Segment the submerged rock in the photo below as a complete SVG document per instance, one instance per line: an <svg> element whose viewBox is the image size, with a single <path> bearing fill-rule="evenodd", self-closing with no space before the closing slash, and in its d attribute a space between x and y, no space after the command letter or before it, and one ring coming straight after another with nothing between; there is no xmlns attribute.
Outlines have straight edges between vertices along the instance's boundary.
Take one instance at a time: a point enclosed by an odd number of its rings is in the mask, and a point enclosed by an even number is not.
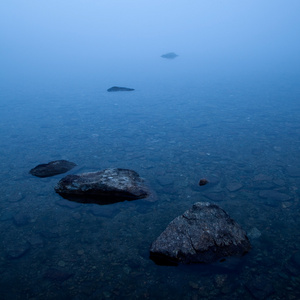
<svg viewBox="0 0 300 300"><path fill-rule="evenodd" d="M176 265L179 263L209 263L220 260L228 256L240 256L248 252L251 247L249 240L246 234L236 222L222 209L217 205L206 202L197 202L188 210L173 220L161 234L152 244L150 248L150 258L158 264L165 265Z"/></svg>
<svg viewBox="0 0 300 300"><path fill-rule="evenodd" d="M177 57L178 55L177 54L173 52L171 52L161 55L162 58L171 59L173 59Z"/></svg>
<svg viewBox="0 0 300 300"><path fill-rule="evenodd" d="M35 176L43 178L44 177L48 177L64 173L70 170L76 166L76 164L75 163L64 160L55 160L57 161L52 161L46 164L41 164L30 170L29 173Z"/></svg>
<svg viewBox="0 0 300 300"><path fill-rule="evenodd" d="M124 91L133 91L135 90L131 88L123 87L114 86L106 90L109 92L113 92Z"/></svg>
<svg viewBox="0 0 300 300"><path fill-rule="evenodd" d="M78 175L69 175L60 180L54 190L63 197L67 199L83 203L88 203L107 204L124 201L125 200L134 200L148 197L150 193L148 188L138 174L134 170L115 168L117 169L111 168L100 171L85 173Z"/></svg>

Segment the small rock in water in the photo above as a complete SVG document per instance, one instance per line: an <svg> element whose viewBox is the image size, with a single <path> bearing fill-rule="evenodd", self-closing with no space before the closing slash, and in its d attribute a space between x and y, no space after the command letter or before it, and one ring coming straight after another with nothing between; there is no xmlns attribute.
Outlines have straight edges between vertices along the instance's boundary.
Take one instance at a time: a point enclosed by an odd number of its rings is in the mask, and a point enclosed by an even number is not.
<svg viewBox="0 0 300 300"><path fill-rule="evenodd" d="M75 163L64 160L55 160L57 161L52 161L46 164L41 164L30 170L29 173L35 176L43 178L52 176L64 173L70 170L76 166L76 164Z"/></svg>
<svg viewBox="0 0 300 300"><path fill-rule="evenodd" d="M207 184L208 182L208 180L204 178L202 178L201 180L200 178L199 185L199 186L203 186Z"/></svg>
<svg viewBox="0 0 300 300"><path fill-rule="evenodd" d="M176 265L179 263L211 263L229 256L240 256L248 252L251 247L249 240L246 234L236 222L222 209L216 205L206 202L197 202L188 210L173 220L161 234L152 244L150 248L150 258L156 263L162 265Z"/></svg>
<svg viewBox="0 0 300 300"><path fill-rule="evenodd" d="M113 92L124 91L134 91L134 89L132 88L122 87L114 86L106 90L109 92Z"/></svg>

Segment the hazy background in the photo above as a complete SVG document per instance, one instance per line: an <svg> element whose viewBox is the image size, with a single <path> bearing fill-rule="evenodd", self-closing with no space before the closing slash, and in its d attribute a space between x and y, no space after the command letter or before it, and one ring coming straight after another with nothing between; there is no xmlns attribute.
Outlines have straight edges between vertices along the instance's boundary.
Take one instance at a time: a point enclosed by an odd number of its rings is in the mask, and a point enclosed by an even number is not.
<svg viewBox="0 0 300 300"><path fill-rule="evenodd" d="M220 1L139 1L135 0L121 1L92 0L88 1L56 1L11 0L0 2L0 45L1 87L6 88L48 86L55 87L71 84L75 86L89 84L106 89L112 85L129 85L138 89L142 85L164 81L175 72L178 76L177 81L191 80L195 77L226 79L241 78L282 74L297 73L300 65L300 23L299 18L300 4L299 0L279 1L234 0ZM172 50L180 55L175 61L166 61L159 56Z"/></svg>

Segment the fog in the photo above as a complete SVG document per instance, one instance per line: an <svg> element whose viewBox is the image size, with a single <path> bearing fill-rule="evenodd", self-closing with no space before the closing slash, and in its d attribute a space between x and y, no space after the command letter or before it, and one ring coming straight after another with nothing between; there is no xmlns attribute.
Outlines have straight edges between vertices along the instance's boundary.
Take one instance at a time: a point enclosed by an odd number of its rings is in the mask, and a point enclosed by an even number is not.
<svg viewBox="0 0 300 300"><path fill-rule="evenodd" d="M211 77L245 76L249 74L267 74L296 72L300 65L300 45L299 41L300 27L299 15L300 2L296 0L284 1L231 0L227 1L112 1L102 0L78 1L55 1L12 0L0 2L0 51L1 81L4 86L59 84L63 83L88 82L106 85L127 83L132 85L154 79L165 80L174 73L179 74L183 80L199 75ZM165 61L159 56L172 50L180 56L174 61Z"/></svg>

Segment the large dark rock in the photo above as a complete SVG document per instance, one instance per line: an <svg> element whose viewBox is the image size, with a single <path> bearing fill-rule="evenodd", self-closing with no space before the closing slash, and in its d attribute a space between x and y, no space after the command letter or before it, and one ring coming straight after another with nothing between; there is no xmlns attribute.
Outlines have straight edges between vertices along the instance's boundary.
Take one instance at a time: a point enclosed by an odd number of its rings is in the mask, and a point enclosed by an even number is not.
<svg viewBox="0 0 300 300"><path fill-rule="evenodd" d="M144 182L136 172L132 170L116 168L117 169L111 168L96 172L85 173L78 175L69 175L60 180L56 186L55 191L65 198L71 200L83 203L88 203L107 204L124 201L125 200L133 200L143 198L145 198L150 195L149 189Z"/></svg>
<svg viewBox="0 0 300 300"><path fill-rule="evenodd" d="M188 210L182 215L175 218L152 244L150 250L150 258L158 264L167 265L176 265L179 263L209 263L220 260L228 256L240 256L248 252L251 247L250 243L246 234L236 222L222 209L216 205L205 202L197 202Z"/></svg>
<svg viewBox="0 0 300 300"><path fill-rule="evenodd" d="M135 90L131 88L123 87L114 86L110 88L106 91L111 92L126 91L133 91Z"/></svg>
<svg viewBox="0 0 300 300"><path fill-rule="evenodd" d="M173 59L177 57L178 55L173 52L169 52L171 53L167 53L160 56L163 58L170 59Z"/></svg>
<svg viewBox="0 0 300 300"><path fill-rule="evenodd" d="M76 164L75 163L64 160L55 160L57 161L52 161L46 164L41 164L30 170L29 173L35 176L40 177L48 177L64 173L70 170L76 166Z"/></svg>

